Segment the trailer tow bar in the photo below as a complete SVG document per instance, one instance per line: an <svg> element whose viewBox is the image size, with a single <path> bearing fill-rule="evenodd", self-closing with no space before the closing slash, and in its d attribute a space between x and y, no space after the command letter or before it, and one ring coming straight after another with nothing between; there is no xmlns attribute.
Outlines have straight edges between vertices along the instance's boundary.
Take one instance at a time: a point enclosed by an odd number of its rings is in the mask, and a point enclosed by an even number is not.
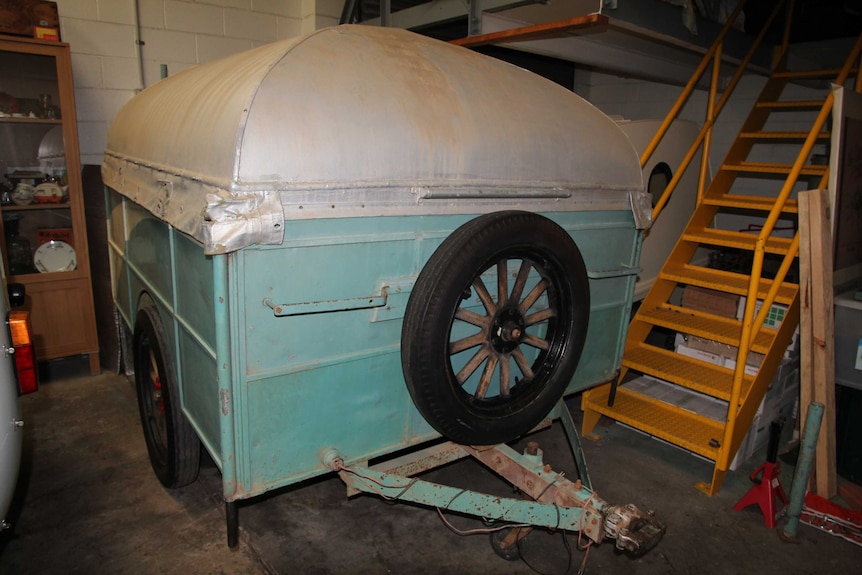
<svg viewBox="0 0 862 575"><path fill-rule="evenodd" d="M632 505L612 505L604 501L579 479L573 482L543 463L541 450L536 442L530 442L522 454L504 444L488 447L469 447L448 442L370 467L361 464L347 465L335 448L326 449L322 456L323 463L335 471L346 485L348 496L369 492L393 501L408 501L448 511L478 516L485 519L511 523L514 529L496 543L504 548L514 546L533 526L579 532L598 545L605 539L613 539L617 548L635 556L644 554L656 545L665 533L666 526L656 518L652 511L645 512ZM471 456L503 477L530 499L507 498L430 482L410 476L467 456Z"/></svg>

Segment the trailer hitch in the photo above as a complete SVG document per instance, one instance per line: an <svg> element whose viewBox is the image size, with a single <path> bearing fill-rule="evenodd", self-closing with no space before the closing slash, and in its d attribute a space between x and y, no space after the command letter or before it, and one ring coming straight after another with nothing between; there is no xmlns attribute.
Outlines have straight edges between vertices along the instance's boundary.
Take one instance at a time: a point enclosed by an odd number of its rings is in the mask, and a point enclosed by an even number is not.
<svg viewBox="0 0 862 575"><path fill-rule="evenodd" d="M610 506L606 507L605 526L605 532L607 537L615 540L616 548L636 556L642 555L654 547L662 538L666 529L665 525L656 519L654 512L650 511L644 513L632 504L628 504L624 506Z"/></svg>
<svg viewBox="0 0 862 575"><path fill-rule="evenodd" d="M389 500L408 501L446 510L508 523L519 529L529 529L534 526L579 532L597 545L606 539L613 539L617 548L635 556L645 554L661 540L666 528L651 511L643 512L633 505L609 505L579 480L572 482L543 463L539 446L531 443L522 455L506 445L476 448L447 442L395 460L368 467L360 465L346 465L336 449L328 449L322 455L322 462L338 473L346 485L349 496L364 492L378 495ZM527 499L507 498L429 482L409 476L470 455L495 471L520 491ZM523 535L503 539L500 545L515 544Z"/></svg>
<svg viewBox="0 0 862 575"><path fill-rule="evenodd" d="M596 543L600 543L604 539L614 540L616 548L636 556L642 555L654 547L662 539L667 527L656 518L653 511L644 512L632 504L622 505L610 505L599 498L594 490L585 488L581 479L571 482L542 461L542 451L535 442L529 442L522 455L505 445L482 449L464 447L466 452L504 478L535 502L581 509L577 529Z"/></svg>

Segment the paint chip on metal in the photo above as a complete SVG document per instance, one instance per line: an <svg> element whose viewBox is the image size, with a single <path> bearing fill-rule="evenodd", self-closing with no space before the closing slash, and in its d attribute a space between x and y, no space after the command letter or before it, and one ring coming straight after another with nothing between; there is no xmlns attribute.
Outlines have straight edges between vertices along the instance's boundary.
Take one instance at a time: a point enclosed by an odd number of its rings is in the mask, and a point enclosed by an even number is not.
<svg viewBox="0 0 862 575"><path fill-rule="evenodd" d="M228 391L224 389L220 389L219 392L221 408L222 415L226 416L230 416L230 395Z"/></svg>

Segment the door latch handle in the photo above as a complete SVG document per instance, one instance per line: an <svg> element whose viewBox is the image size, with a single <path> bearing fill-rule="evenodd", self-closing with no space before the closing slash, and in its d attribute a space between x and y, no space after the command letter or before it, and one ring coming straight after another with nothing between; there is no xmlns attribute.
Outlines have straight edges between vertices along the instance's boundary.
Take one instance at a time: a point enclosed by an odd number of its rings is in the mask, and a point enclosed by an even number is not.
<svg viewBox="0 0 862 575"><path fill-rule="evenodd" d="M308 314L375 308L386 306L388 286L383 286L380 294L363 297L293 303L278 304L267 298L263 299L263 304L272 309L275 316L279 317Z"/></svg>

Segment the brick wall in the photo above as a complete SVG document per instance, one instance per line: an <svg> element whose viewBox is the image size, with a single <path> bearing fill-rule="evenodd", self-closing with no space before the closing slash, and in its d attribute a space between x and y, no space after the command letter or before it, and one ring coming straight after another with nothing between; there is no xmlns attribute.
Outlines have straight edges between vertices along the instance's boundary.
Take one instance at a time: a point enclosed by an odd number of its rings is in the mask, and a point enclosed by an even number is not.
<svg viewBox="0 0 862 575"><path fill-rule="evenodd" d="M159 81L163 65L171 75L191 66L280 39L291 37L337 23L344 0L136 0L58 0L63 39L71 45L77 103L82 164L100 164L108 127L116 111L138 91ZM621 115L629 119L662 118L667 112L682 88L658 83L624 78L610 74L578 70L575 75L575 90L607 114ZM763 84L762 77L746 76L714 130L711 165L718 166ZM680 117L703 124L705 91L696 91ZM805 129L806 120L786 117L784 129ZM142 66L138 62L138 47L136 43L136 22L140 21ZM806 88L792 87L796 92L804 92Z"/></svg>
<svg viewBox="0 0 862 575"><path fill-rule="evenodd" d="M101 164L108 126L120 107L142 88L152 85L160 79L162 67L171 75L191 66L277 40L291 37L337 23L344 0L136 0L57 0L60 16L63 39L71 45L82 164ZM140 25L140 57L136 40L136 20Z"/></svg>

